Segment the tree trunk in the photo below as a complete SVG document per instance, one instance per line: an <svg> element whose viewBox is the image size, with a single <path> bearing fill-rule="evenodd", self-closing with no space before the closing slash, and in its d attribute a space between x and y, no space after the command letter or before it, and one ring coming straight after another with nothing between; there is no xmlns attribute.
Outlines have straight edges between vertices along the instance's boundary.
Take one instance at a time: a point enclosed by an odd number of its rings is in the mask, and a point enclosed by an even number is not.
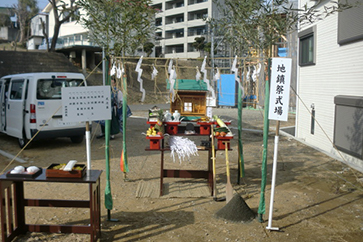
<svg viewBox="0 0 363 242"><path fill-rule="evenodd" d="M25 42L26 38L26 30L25 32L26 26L25 27L26 18L25 20L24 16L20 15L18 16L19 20L20 36L19 42L22 44Z"/></svg>
<svg viewBox="0 0 363 242"><path fill-rule="evenodd" d="M59 21L54 21L56 22L54 26L54 30L53 37L51 42L51 46L49 50L50 52L54 52L57 50L55 49L58 37L61 24L60 25Z"/></svg>

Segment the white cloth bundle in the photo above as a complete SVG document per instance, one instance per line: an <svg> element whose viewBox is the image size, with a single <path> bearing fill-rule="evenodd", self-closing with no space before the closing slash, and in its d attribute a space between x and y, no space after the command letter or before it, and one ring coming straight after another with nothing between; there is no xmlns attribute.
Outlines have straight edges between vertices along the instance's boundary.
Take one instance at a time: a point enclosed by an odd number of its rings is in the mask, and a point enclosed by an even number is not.
<svg viewBox="0 0 363 242"><path fill-rule="evenodd" d="M171 156L172 157L174 162L175 162L175 154L177 154L180 163L186 159L188 159L189 160L191 155L196 156L198 156L198 151L197 147L194 142L187 138L185 138L177 136L173 136L169 138L169 143L171 151L170 157Z"/></svg>

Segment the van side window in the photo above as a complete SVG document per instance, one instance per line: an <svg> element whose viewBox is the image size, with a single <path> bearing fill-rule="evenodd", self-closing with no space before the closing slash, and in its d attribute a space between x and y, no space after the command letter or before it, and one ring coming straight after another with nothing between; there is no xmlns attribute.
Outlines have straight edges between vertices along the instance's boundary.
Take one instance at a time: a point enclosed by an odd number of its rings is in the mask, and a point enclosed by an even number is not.
<svg viewBox="0 0 363 242"><path fill-rule="evenodd" d="M84 86L84 83L82 79L39 79L37 83L37 99L61 99L61 88L64 87L71 87Z"/></svg>
<svg viewBox="0 0 363 242"><path fill-rule="evenodd" d="M20 100L22 97L22 92L23 88L24 80L15 80L17 81L12 81L11 86L10 95L10 99L15 100Z"/></svg>

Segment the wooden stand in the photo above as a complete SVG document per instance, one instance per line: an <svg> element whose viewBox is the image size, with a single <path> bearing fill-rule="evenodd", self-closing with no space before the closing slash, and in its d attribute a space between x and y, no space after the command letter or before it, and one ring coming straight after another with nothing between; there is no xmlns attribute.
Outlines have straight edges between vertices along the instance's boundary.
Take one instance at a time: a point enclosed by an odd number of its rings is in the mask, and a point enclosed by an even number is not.
<svg viewBox="0 0 363 242"><path fill-rule="evenodd" d="M1 235L2 242L11 242L16 236L30 232L70 233L90 234L90 242L97 241L101 234L100 219L100 176L103 171L97 170L87 170L86 175L81 178L47 178L45 169L43 169L42 174L34 178L22 178L6 177L5 173L0 176L0 205L1 211L0 215ZM88 225L57 225L25 224L25 206L42 207L65 207L86 208L90 208L90 221ZM24 198L24 182L29 182L68 183L85 183L89 185L89 200L75 200L43 199L28 199Z"/></svg>
<svg viewBox="0 0 363 242"><path fill-rule="evenodd" d="M163 178L202 178L207 179L208 185L210 187L211 195L213 195L213 178L212 165L211 152L211 148L205 149L200 149L200 151L208 151L208 166L207 170L190 170L168 169L164 169L164 151L170 151L170 148L164 146L164 139L162 139L161 146L159 150L157 150L161 152L161 156L160 179L160 196L164 195L163 194ZM204 136L209 137L209 135L203 135L199 134L199 127L195 127L196 134L186 135L184 134L185 130L185 126L179 126L178 129L179 132L174 136L186 136L190 137L197 136ZM153 149L145 149L148 151L156 151Z"/></svg>

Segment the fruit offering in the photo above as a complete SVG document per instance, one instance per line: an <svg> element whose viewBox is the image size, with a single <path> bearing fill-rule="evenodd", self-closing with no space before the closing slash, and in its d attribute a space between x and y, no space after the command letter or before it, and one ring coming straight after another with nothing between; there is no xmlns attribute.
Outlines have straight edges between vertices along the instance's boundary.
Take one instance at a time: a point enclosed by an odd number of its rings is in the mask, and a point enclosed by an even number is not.
<svg viewBox="0 0 363 242"><path fill-rule="evenodd" d="M152 127L148 128L148 129L146 133L147 136L156 136L157 135L157 131L156 131L155 127Z"/></svg>
<svg viewBox="0 0 363 242"><path fill-rule="evenodd" d="M51 169L56 170L63 170L67 164L66 163L62 163L62 164L57 165L51 168ZM84 169L80 166L75 165L72 170L81 170Z"/></svg>
<svg viewBox="0 0 363 242"><path fill-rule="evenodd" d="M229 131L230 130L226 127L218 127L220 128L215 128L214 131L215 131L214 135L217 137L221 136L222 137L226 136Z"/></svg>

